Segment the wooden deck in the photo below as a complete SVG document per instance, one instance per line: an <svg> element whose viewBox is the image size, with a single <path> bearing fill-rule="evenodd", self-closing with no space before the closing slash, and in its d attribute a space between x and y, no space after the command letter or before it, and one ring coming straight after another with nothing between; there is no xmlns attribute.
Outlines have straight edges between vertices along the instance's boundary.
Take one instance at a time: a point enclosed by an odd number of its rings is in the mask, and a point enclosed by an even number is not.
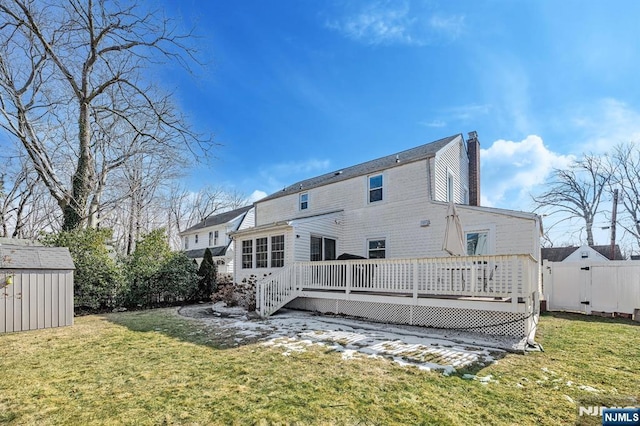
<svg viewBox="0 0 640 426"><path fill-rule="evenodd" d="M328 262L302 262L287 266L281 271L258 282L257 289L258 313L265 318L286 305L295 306L306 306L310 309L336 313L363 312L369 318L406 317L409 323L414 323L415 312L421 312L427 316L437 315L428 312L440 312L445 316L451 316L451 323L473 323L473 318L462 321L458 318L463 312L466 317L479 317L478 322L488 324L486 318L502 313L506 319L530 319L535 315L539 298L539 270L537 262L528 255L504 255L436 258L332 261ZM524 324L524 332L531 327ZM384 315L376 311L385 311Z"/></svg>

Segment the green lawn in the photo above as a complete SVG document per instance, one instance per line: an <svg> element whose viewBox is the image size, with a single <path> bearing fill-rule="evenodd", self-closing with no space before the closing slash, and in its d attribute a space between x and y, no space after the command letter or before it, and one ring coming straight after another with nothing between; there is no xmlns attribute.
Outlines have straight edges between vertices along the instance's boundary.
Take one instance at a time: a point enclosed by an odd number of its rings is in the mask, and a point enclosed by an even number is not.
<svg viewBox="0 0 640 426"><path fill-rule="evenodd" d="M310 346L307 351L283 356L282 350L257 343L234 346L234 340L227 333L178 316L173 308L149 311L80 317L73 327L0 335L0 424L79 424L347 424L351 425L422 424L575 424L580 401L628 396L640 397L640 327L637 323L564 314L542 316L537 338L547 352L524 355L511 354L475 373L481 376L492 375L490 383L462 379L462 374L450 376L400 366L386 359L363 359L343 360L340 354L319 345Z"/></svg>

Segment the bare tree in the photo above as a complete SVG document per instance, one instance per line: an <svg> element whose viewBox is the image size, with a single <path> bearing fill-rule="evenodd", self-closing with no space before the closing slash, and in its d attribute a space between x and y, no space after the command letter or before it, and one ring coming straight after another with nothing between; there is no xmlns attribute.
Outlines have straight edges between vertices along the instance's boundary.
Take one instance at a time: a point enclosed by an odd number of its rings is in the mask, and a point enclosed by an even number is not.
<svg viewBox="0 0 640 426"><path fill-rule="evenodd" d="M119 131L137 135L149 145L181 144L191 150L208 149L210 140L192 131L169 97L144 78L144 71L157 62L172 61L185 66L195 58L188 44L190 34L178 34L171 20L160 18L158 11L142 12L136 7L103 0L70 0L66 2L39 0L0 0L0 126L21 142L40 178L58 204L63 214L63 229L71 229L85 225L88 217L97 212L107 173L125 164L127 158L139 153L130 146L119 145L112 139L96 140L97 130L115 126ZM141 121L152 125L140 126Z"/></svg>
<svg viewBox="0 0 640 426"><path fill-rule="evenodd" d="M0 199L0 236L15 238L25 238L36 239L42 230L51 230L52 220L55 221L55 217L52 213L50 198L37 173L32 169L31 165L24 156L16 155L7 155L2 180L7 192Z"/></svg>
<svg viewBox="0 0 640 426"><path fill-rule="evenodd" d="M584 226L587 236L587 244L594 245L593 228L595 216L599 211L600 202L604 191L608 186L611 176L611 172L603 158L593 155L585 155L582 159L575 161L567 170L555 169L547 183L549 189L539 196L533 196L533 200L537 203L538 209L549 208L550 215L557 215L562 216L561 221L569 220L577 218L584 221Z"/></svg>
<svg viewBox="0 0 640 426"><path fill-rule="evenodd" d="M623 206L624 210L620 216L618 223L624 230L629 235L635 240L636 247L640 247L640 147L632 143L616 146L612 156L613 168L613 178L611 182L612 186L617 186L620 190L620 202Z"/></svg>
<svg viewBox="0 0 640 426"><path fill-rule="evenodd" d="M245 206L249 204L248 198L240 192L219 186L205 186L195 193L179 185L174 185L167 191L164 203L167 213L167 233L170 239L170 243L173 248L181 248L179 233L210 216Z"/></svg>

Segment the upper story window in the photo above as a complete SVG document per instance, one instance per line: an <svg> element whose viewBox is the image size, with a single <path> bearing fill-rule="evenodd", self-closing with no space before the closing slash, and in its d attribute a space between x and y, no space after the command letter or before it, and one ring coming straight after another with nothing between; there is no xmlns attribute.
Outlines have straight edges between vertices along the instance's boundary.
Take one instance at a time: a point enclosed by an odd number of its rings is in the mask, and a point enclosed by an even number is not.
<svg viewBox="0 0 640 426"><path fill-rule="evenodd" d="M369 176L369 183L368 187L369 195L369 202L371 203L383 200L383 174Z"/></svg>
<svg viewBox="0 0 640 426"><path fill-rule="evenodd" d="M284 252L285 248L284 243L284 235L280 235L276 236L271 236L271 267L284 267Z"/></svg>
<svg viewBox="0 0 640 426"><path fill-rule="evenodd" d="M242 243L242 269L249 269L253 267L253 240L243 240Z"/></svg>
<svg viewBox="0 0 640 426"><path fill-rule="evenodd" d="M368 259L384 259L386 256L386 239L372 239L368 241Z"/></svg>
<svg viewBox="0 0 640 426"><path fill-rule="evenodd" d="M301 193L299 199L299 206L300 210L306 210L308 207L309 201L309 197L308 193Z"/></svg>
<svg viewBox="0 0 640 426"><path fill-rule="evenodd" d="M213 246L213 232L209 232L208 237L208 246L211 247Z"/></svg>
<svg viewBox="0 0 640 426"><path fill-rule="evenodd" d="M189 249L189 236L185 236L184 241L184 249L187 250Z"/></svg>
<svg viewBox="0 0 640 426"><path fill-rule="evenodd" d="M266 268L268 265L268 240L266 236L262 238L256 238L256 268Z"/></svg>
<svg viewBox="0 0 640 426"><path fill-rule="evenodd" d="M218 245L219 233L220 232L216 230L215 232L214 230L214 240L213 245L216 246Z"/></svg>
<svg viewBox="0 0 640 426"><path fill-rule="evenodd" d="M198 234L196 234L195 237L195 244L198 244Z"/></svg>

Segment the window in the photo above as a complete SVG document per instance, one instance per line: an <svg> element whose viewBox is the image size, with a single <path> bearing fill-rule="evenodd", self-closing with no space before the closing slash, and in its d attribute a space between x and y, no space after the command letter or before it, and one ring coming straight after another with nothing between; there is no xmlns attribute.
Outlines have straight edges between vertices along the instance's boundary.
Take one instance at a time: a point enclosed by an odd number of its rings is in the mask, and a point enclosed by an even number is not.
<svg viewBox="0 0 640 426"><path fill-rule="evenodd" d="M266 236L262 238L256 238L256 268L264 268L268 267L268 240Z"/></svg>
<svg viewBox="0 0 640 426"><path fill-rule="evenodd" d="M220 232L216 230L215 232L214 230L214 244L212 245L216 246L218 245L219 233Z"/></svg>
<svg viewBox="0 0 640 426"><path fill-rule="evenodd" d="M336 258L336 241L335 239L311 236L310 251L310 261L335 260Z"/></svg>
<svg viewBox="0 0 640 426"><path fill-rule="evenodd" d="M300 195L300 201L299 205L300 210L306 210L308 207L308 203L309 199L308 197L308 193L303 193L301 194Z"/></svg>
<svg viewBox="0 0 640 426"><path fill-rule="evenodd" d="M335 260L336 258L336 241L335 239L325 238L324 241L325 241L324 256L324 260Z"/></svg>
<svg viewBox="0 0 640 426"><path fill-rule="evenodd" d="M321 237L317 237L311 236L310 249L310 261L320 261L324 259L322 257L323 253L323 240Z"/></svg>
<svg viewBox="0 0 640 426"><path fill-rule="evenodd" d="M189 248L189 237L187 236L185 236L184 242L184 246L185 250L188 250Z"/></svg>
<svg viewBox="0 0 640 426"><path fill-rule="evenodd" d="M374 240L368 240L368 255L369 259L385 259L386 244L386 240L382 239L376 239Z"/></svg>
<svg viewBox="0 0 640 426"><path fill-rule="evenodd" d="M383 174L372 176L369 177L369 202L371 203L383 200Z"/></svg>
<svg viewBox="0 0 640 426"><path fill-rule="evenodd" d="M489 234L488 231L475 231L473 232L469 232L466 234L467 252L468 255L485 255L489 253L488 244L488 238Z"/></svg>
<svg viewBox="0 0 640 426"><path fill-rule="evenodd" d="M448 171L447 184L447 201L450 202L454 200L454 177L452 173Z"/></svg>
<svg viewBox="0 0 640 426"><path fill-rule="evenodd" d="M271 236L271 267L284 267L284 235L280 235L278 236Z"/></svg>
<svg viewBox="0 0 640 426"><path fill-rule="evenodd" d="M213 246L213 233L211 232L209 232L208 237L208 246L211 247Z"/></svg>
<svg viewBox="0 0 640 426"><path fill-rule="evenodd" d="M195 244L198 244L198 234L196 234L195 237Z"/></svg>
<svg viewBox="0 0 640 426"><path fill-rule="evenodd" d="M242 269L249 269L253 267L253 240L246 240L242 242Z"/></svg>

